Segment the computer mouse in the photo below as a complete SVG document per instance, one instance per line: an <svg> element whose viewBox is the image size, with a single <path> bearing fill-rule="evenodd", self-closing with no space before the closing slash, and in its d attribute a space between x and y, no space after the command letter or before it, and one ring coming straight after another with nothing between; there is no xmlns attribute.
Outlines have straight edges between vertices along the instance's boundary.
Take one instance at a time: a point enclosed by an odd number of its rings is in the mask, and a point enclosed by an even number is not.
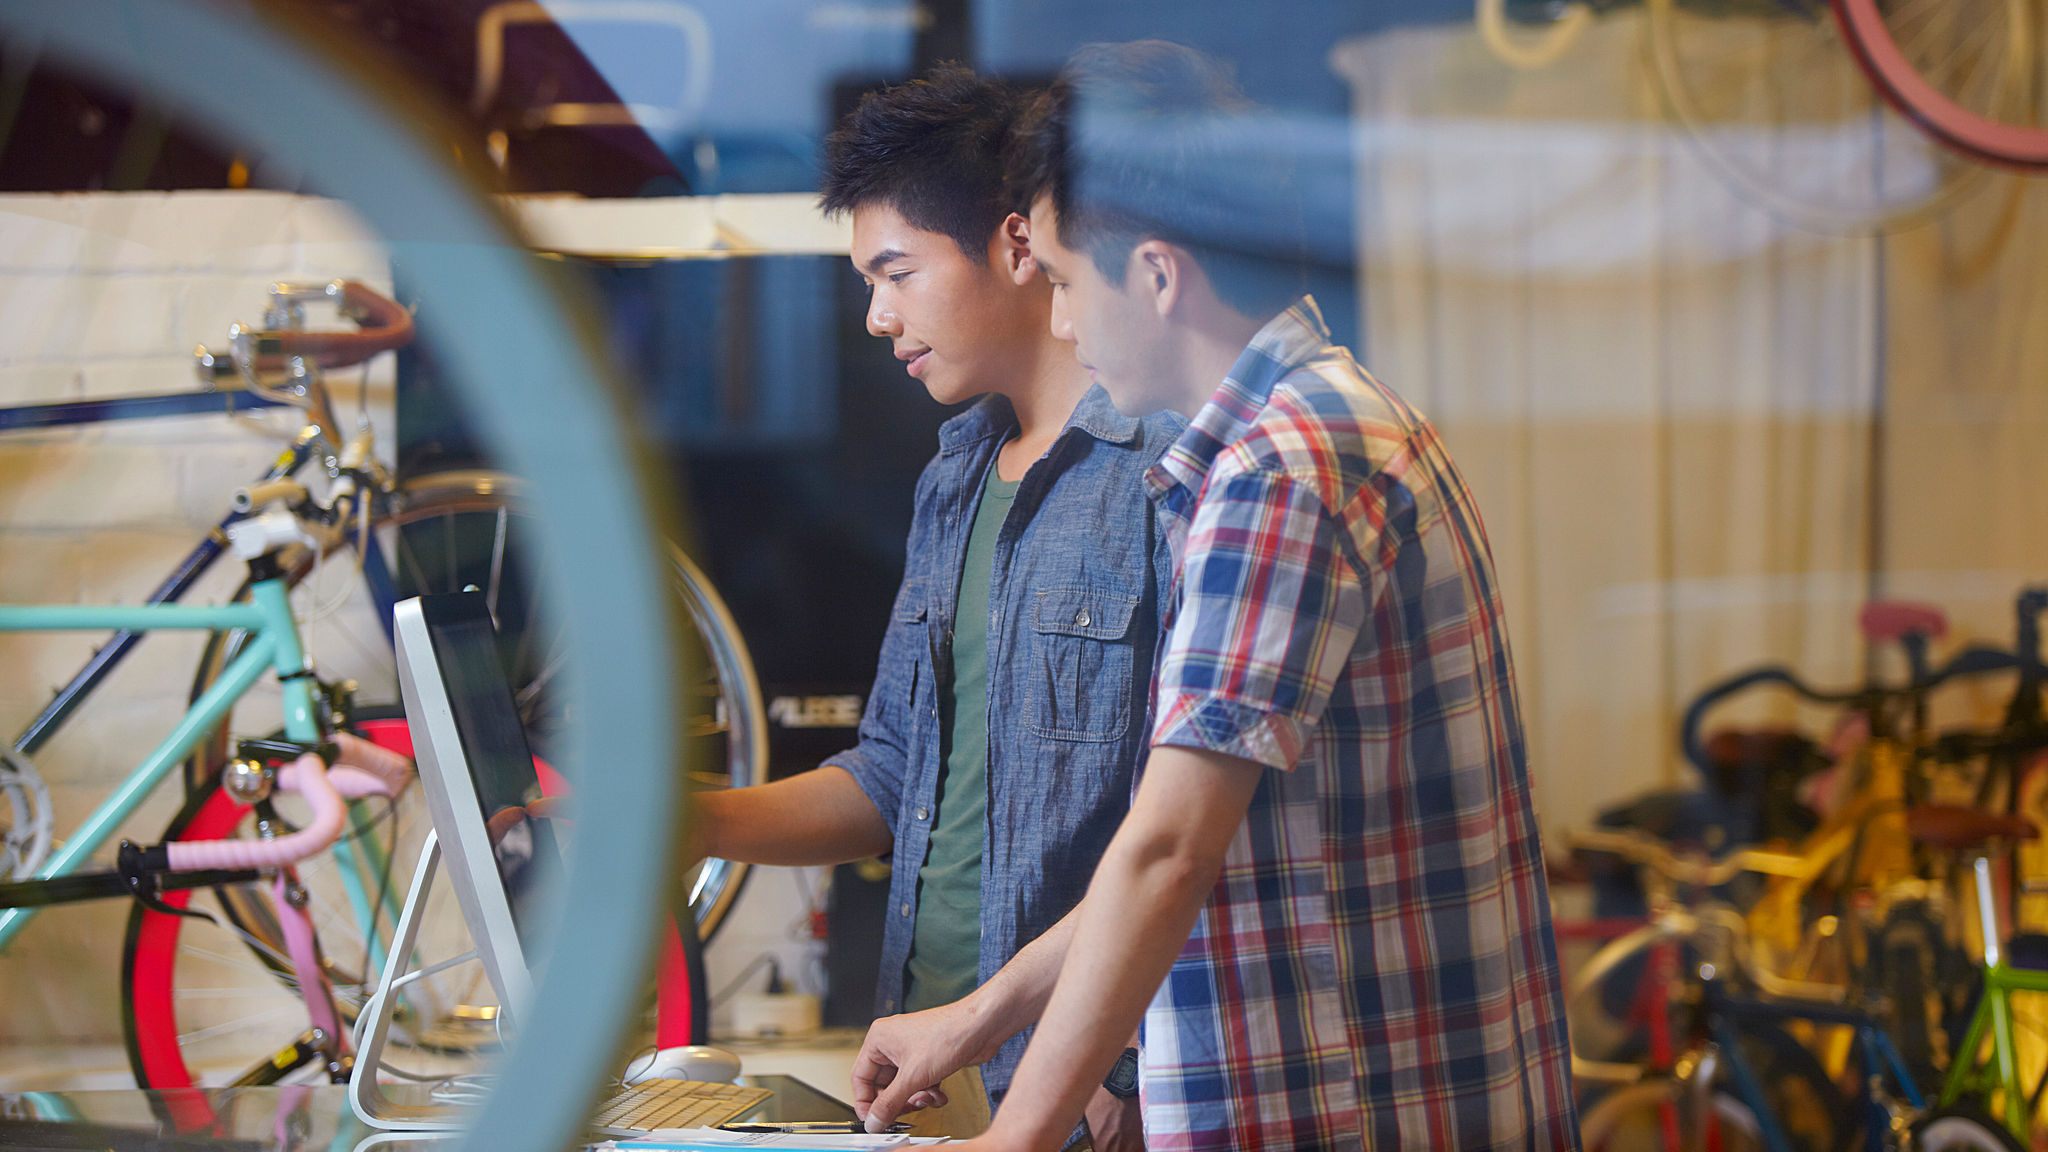
<svg viewBox="0 0 2048 1152"><path fill-rule="evenodd" d="M659 1049L629 1063L623 1077L625 1084L632 1085L651 1079L675 1079L727 1083L734 1082L741 1072L741 1062L736 1055L723 1049L704 1045L694 1045Z"/></svg>

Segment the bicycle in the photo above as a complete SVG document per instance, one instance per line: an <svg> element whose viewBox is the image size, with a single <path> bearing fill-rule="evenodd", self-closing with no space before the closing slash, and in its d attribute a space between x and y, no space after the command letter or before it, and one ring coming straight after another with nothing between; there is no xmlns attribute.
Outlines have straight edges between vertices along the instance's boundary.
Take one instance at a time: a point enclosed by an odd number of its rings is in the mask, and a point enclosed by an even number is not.
<svg viewBox="0 0 2048 1152"><path fill-rule="evenodd" d="M184 907L193 888L262 883L283 945L276 962L289 965L307 1025L263 1066L245 1072L238 1083L271 1083L316 1060L331 1078L345 1077L350 1064L348 1032L322 962L309 890L293 866L332 846L349 900L359 909L371 907L368 891L388 862L366 836L361 807L343 802L373 796L395 799L410 781L411 762L346 731L347 691L320 681L300 641L280 560L285 551L306 537L301 522L312 510L264 512L237 522L227 533L232 549L251 566L250 596L244 603L217 606L0 606L0 630L157 629L241 629L252 638L221 678L142 761L127 781L43 867L38 879L0 885L0 905L16 915L51 904L102 898L131 898L175 921L194 914ZM233 802L256 814L268 834L258 841L190 837L141 848L124 839L113 871L83 874L77 868L189 752L243 691L265 673L276 676L285 705L283 740L244 740L217 784ZM135 1027L157 1043L176 1043L176 1032L158 1026L173 1008L167 999L138 1007ZM345 520L363 497L345 485L314 520ZM288 791L306 802L306 815L287 820L274 801Z"/></svg>
<svg viewBox="0 0 2048 1152"><path fill-rule="evenodd" d="M1761 1147L1769 1152L1845 1148L1855 1142L1871 1152L1902 1146L1926 1150L1962 1148L2009 1152L2024 1147L2000 1123L1950 1097L1931 1101L1922 1093L1879 1014L1781 980L1756 963L1745 921L1731 909L1712 905L1698 910L1665 909L1653 925L1610 946L1574 988L1574 998L1629 958L1654 945L1683 945L1697 957L1685 986L1692 1038L1685 1053L1595 1103L1580 1118L1586 1147L1599 1149L1614 1137L1655 1129L1684 1147ZM1580 845L1620 855L1670 884L1709 890L1750 869L1782 867L1781 854L1745 850L1714 862L1680 860L1655 840L1632 833L1604 833L1582 838ZM1967 808L1914 808L1908 825L1928 843L1947 848L2015 833L2011 820ZM1842 1094L1813 1054L1785 1029L1787 1024L1847 1030L1855 1063L1853 1099ZM1729 989L1737 980L1762 990L1747 996Z"/></svg>
<svg viewBox="0 0 2048 1152"><path fill-rule="evenodd" d="M151 595L149 605L168 605L187 593L223 552L225 538L273 498L313 509L302 475L324 463L330 482L353 499L351 517L282 546L280 580L297 586L335 552L352 550L375 615L389 629L389 605L402 595L481 585L509 635L505 656L522 686L525 718L536 730L549 728L548 685L554 670L523 549L521 485L501 474L477 471L436 473L398 484L376 461L368 422L339 450L324 371L361 363L412 338L411 318L401 306L359 284L275 285L262 327L232 329L230 349L197 354L201 380L227 390L0 409L0 426L39 427L205 410L290 405L306 409L310 421L266 472L236 495L233 508ZM244 884L211 889L232 939L207 943L200 923L140 904L133 909L123 947L122 986L130 1067L144 1087L183 1087L199 1080L187 1050L206 1044L244 1044L226 991L238 988L250 1015L272 1011L293 992L295 967L264 894ZM753 670L737 628L704 572L679 548L669 549L674 585L702 642L709 676L689 709L695 739L717 743L703 759L719 769L692 774L700 787L759 782L766 776L765 724ZM6 827L0 875L49 880L73 868L133 807L102 809L48 869L41 868L51 833L47 802L29 755L55 734L142 637L138 629L118 632L22 732L0 780L14 818ZM322 919L324 971L351 1016L380 963L393 900L387 870L376 876L371 898L342 884L348 907ZM164 833L165 842L255 834L254 819L219 780L228 758L228 713L184 761L185 804ZM403 1020L414 1041L459 1049L490 1038L488 1018L464 1005L459 990L414 989ZM690 896L701 934L714 934L744 880L743 868L709 860L694 879ZM191 692L195 708L248 646L251 633L225 628L212 633ZM363 733L403 752L410 742L395 709L354 709ZM363 327L357 332L304 331L305 305L330 299ZM422 821L393 818L377 833L403 857L418 849L397 839ZM0 910L0 946L27 924L28 910ZM265 1068L271 1049L238 1049L237 1065ZM262 978L232 980L237 968ZM386 539L398 564L386 566ZM247 600L253 580L235 594Z"/></svg>

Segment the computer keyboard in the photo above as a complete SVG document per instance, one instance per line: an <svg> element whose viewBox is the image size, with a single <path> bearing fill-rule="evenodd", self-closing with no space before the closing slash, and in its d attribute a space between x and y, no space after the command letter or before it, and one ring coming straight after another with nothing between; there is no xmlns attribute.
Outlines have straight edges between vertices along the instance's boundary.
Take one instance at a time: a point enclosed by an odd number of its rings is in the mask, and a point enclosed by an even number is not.
<svg viewBox="0 0 2048 1152"><path fill-rule="evenodd" d="M741 1117L770 1097L770 1090L725 1083L664 1079L652 1079L628 1088L601 1107L591 1123L594 1130L611 1135L626 1135L659 1129L713 1126Z"/></svg>

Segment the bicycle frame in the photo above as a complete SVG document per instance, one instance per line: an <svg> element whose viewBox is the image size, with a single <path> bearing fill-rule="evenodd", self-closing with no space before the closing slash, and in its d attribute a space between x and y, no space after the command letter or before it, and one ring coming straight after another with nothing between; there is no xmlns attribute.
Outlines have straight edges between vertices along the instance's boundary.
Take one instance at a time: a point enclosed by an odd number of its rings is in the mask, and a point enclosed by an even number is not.
<svg viewBox="0 0 2048 1152"><path fill-rule="evenodd" d="M1982 1093L1987 1103L1991 1089L2003 1090L2002 1120L2010 1131L2023 1140L2028 1138L2030 1099L2019 1079L2012 999L2013 992L2048 993L2048 970L2011 967L2005 961L1999 940L1990 892L1991 884L1988 861L1980 855L1975 862L1975 875L1985 948L1984 987L1962 1042L1955 1049L1937 1101L1942 1106L1952 1106L1971 1093ZM1984 1076L1985 1064L1977 1057L1987 1032L1992 1037L1992 1077Z"/></svg>
<svg viewBox="0 0 2048 1152"><path fill-rule="evenodd" d="M1703 1000L1709 1032L1720 1051L1719 1058L1726 1061L1739 1096L1755 1116L1766 1147L1771 1152L1797 1152L1770 1106L1761 1082L1741 1054L1742 1024L1755 1023L1774 1026L1790 1020L1854 1028L1863 1065L1857 1098L1868 1115L1864 1128L1867 1152L1883 1152L1890 1121L1889 1109L1876 1095L1876 1087L1888 1077L1914 1112L1922 1111L1927 1104L1882 1025L1867 1013L1831 1003L1801 1000L1764 1000L1727 996L1722 990L1722 980L1716 976L1703 980Z"/></svg>
<svg viewBox="0 0 2048 1152"><path fill-rule="evenodd" d="M77 627L114 627L120 629L54 696L13 742L14 750L24 755L34 755L133 648L149 627L201 627L189 624L152 625L96 624ZM172 571L144 603L149 606L175 604L224 553L227 527L246 518L244 513L230 512ZM375 533L371 533L358 543L364 550L362 567L372 600L389 640L390 613L398 598ZM321 435L311 426L300 433L293 443L257 481L261 484L293 475L317 454ZM0 920L0 948L12 935Z"/></svg>
<svg viewBox="0 0 2048 1152"><path fill-rule="evenodd" d="M273 578L253 582L249 602L219 606L142 605L138 606L0 606L0 631L40 631L117 629L135 635L154 630L243 630L251 637L246 648L185 714L173 729L38 869L35 880L49 880L72 874L116 832L146 797L228 713L233 703L267 671L276 673L282 690L285 732L293 742L316 743L323 737L309 672L284 581ZM334 844L346 893L379 962L383 952L381 931L352 845L345 839ZM13 939L35 915L37 908L0 909L0 949Z"/></svg>

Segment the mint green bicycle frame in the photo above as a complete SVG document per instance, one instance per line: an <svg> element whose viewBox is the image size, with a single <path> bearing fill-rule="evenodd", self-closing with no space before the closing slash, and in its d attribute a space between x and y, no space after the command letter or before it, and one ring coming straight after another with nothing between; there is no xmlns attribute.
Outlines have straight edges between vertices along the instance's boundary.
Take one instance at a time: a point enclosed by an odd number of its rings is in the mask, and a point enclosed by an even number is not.
<svg viewBox="0 0 2048 1152"><path fill-rule="evenodd" d="M171 732L42 864L34 879L52 879L75 873L122 826L144 800L228 714L231 706L268 671L275 671L282 689L285 733L291 741L311 743L322 739L312 684L302 674L308 667L283 581L270 579L252 582L248 602L219 606L154 605L132 606L46 606L0 605L0 631L121 630L243 630L250 638L244 649L189 709ZM385 948L381 925L364 882L363 864L381 870L383 852L371 844L361 859L346 836L333 846L348 899L370 947L373 965L381 969ZM4 948L41 908L0 909L0 948Z"/></svg>

